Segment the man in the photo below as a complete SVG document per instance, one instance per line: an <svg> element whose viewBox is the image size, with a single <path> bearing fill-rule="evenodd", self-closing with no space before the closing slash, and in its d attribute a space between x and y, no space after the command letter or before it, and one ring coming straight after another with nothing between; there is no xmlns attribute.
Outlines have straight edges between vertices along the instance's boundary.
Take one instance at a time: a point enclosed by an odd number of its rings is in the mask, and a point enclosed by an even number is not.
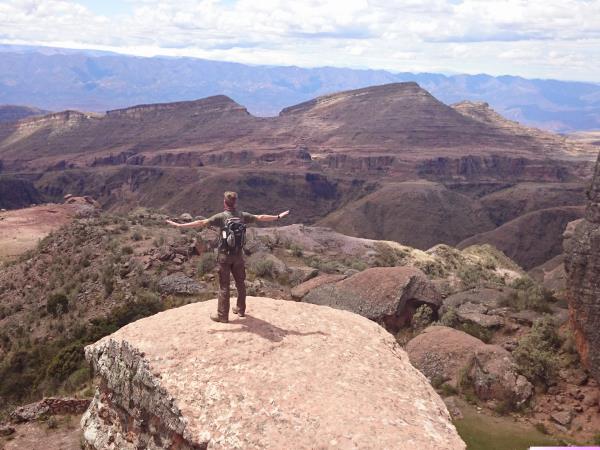
<svg viewBox="0 0 600 450"><path fill-rule="evenodd" d="M182 228L199 228L207 226L220 227L220 241L218 259L219 293L217 314L209 316L213 321L227 323L229 314L230 296L230 272L233 275L238 294L237 301L237 306L232 309L233 313L241 317L245 317L246 303L245 274L245 265L243 255L243 247L245 236L245 225L256 222L269 222L278 220L288 215L289 210L277 215L255 215L244 212L238 212L236 208L237 198L237 192L224 192L224 211L209 218L182 224L167 220L170 225Z"/></svg>

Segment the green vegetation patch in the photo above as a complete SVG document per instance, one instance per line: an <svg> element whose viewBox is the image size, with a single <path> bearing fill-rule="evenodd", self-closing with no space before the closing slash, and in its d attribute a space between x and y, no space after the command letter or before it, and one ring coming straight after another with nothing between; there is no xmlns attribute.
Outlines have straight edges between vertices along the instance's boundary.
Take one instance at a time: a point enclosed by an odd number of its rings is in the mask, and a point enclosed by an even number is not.
<svg viewBox="0 0 600 450"><path fill-rule="evenodd" d="M464 418L453 421L458 433L467 445L467 450L526 450L532 446L551 446L559 444L556 440L544 434L534 427L522 424L515 423L512 418L506 417L502 418L491 417L483 414L479 414L471 409L464 408L463 412Z"/></svg>

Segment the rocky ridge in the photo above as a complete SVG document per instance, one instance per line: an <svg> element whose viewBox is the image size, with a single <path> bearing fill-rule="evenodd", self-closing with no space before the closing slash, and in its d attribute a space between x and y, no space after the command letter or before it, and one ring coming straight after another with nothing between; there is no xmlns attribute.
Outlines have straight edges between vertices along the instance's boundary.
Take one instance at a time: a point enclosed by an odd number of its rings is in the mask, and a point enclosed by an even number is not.
<svg viewBox="0 0 600 450"><path fill-rule="evenodd" d="M600 381L600 154L595 174L587 194L588 198L588 205L585 212L585 219L573 223L568 226L564 234L565 266L567 277L567 295L569 306L571 324L574 330L578 349L582 360L596 380Z"/></svg>

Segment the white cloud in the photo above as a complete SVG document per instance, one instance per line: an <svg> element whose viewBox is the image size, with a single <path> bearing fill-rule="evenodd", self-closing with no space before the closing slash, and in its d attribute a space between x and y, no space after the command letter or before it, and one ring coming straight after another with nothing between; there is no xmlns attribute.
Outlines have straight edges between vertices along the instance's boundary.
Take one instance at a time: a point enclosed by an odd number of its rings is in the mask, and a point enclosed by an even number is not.
<svg viewBox="0 0 600 450"><path fill-rule="evenodd" d="M234 3L215 0L129 0L123 13L105 17L72 0L0 0L0 42L39 44L113 50L147 56L161 54L221 59L260 64L290 64L310 66L330 65L380 68L399 71L436 71L506 73L543 77L600 80L600 0L386 0L238 0Z"/></svg>

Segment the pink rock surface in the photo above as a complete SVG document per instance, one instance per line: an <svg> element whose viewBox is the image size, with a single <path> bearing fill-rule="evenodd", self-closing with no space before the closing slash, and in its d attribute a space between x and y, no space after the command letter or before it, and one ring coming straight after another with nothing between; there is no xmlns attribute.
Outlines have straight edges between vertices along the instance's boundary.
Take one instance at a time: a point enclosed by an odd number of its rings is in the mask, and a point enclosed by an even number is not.
<svg viewBox="0 0 600 450"><path fill-rule="evenodd" d="M225 324L210 322L208 315L217 308L214 300L169 310L131 324L86 348L86 355L101 378L100 388L82 421L87 448L174 448L229 448L312 449L335 448L353 449L464 449L465 445L457 434L444 404L423 375L411 366L407 356L391 335L375 323L355 314L321 306L249 296L247 316Z"/></svg>

